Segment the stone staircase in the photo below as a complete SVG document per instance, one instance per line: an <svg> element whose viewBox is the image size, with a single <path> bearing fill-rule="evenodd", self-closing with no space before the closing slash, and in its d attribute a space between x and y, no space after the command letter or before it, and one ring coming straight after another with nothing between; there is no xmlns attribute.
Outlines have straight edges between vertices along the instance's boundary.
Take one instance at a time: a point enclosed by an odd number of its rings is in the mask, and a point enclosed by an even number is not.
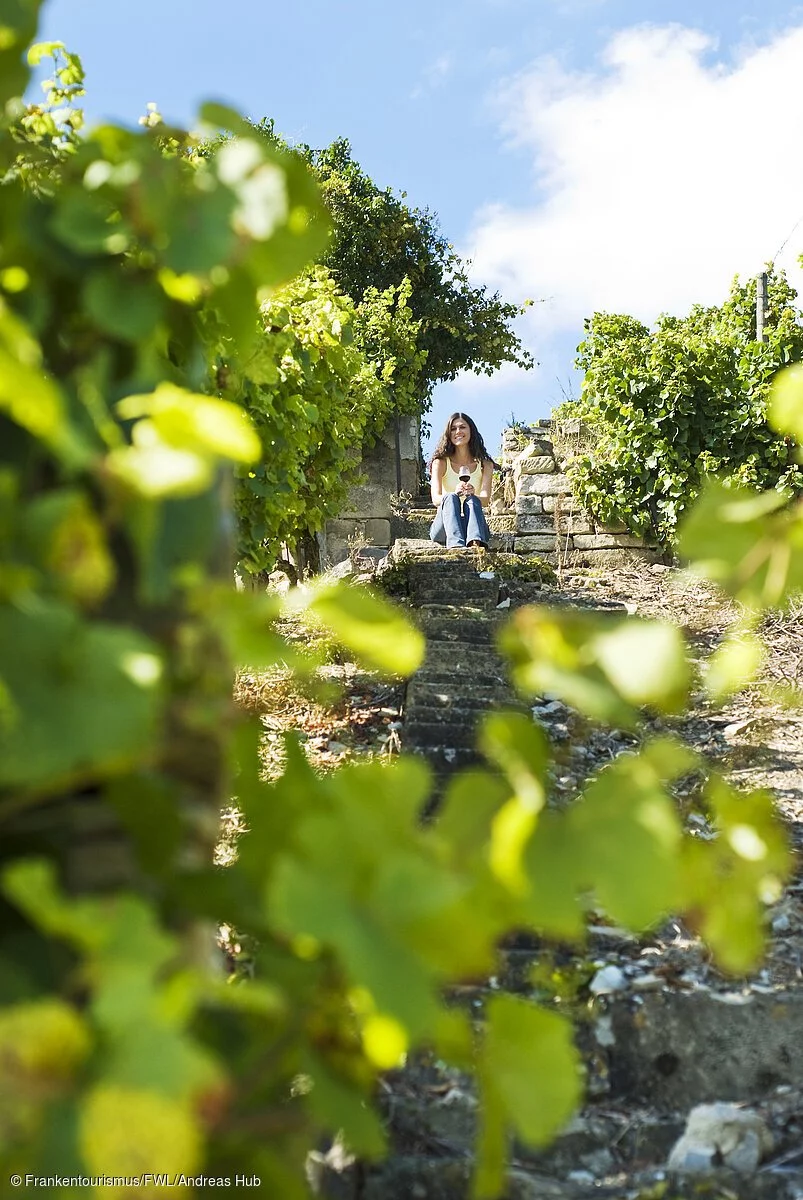
<svg viewBox="0 0 803 1200"><path fill-rule="evenodd" d="M473 549L448 551L424 539L397 539L388 561L405 567L406 599L427 639L425 661L407 685L402 748L422 755L429 761L440 784L454 771L476 761L475 738L476 724L484 712L499 707L520 707L494 643L496 628L505 611L499 609L500 585L492 571L477 571L477 555Z"/></svg>

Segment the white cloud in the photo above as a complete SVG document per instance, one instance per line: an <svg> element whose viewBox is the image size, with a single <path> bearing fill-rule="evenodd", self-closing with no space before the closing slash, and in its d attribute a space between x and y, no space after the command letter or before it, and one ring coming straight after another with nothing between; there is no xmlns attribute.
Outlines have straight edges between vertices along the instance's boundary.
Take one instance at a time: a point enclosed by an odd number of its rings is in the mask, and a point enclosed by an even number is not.
<svg viewBox="0 0 803 1200"><path fill-rule="evenodd" d="M583 318L598 310L625 311L651 322L662 311L683 312L693 303L723 300L733 275L755 273L773 256L803 212L803 157L798 153L803 122L799 101L799 78L803 56L803 27L793 28L764 46L745 49L736 61L726 62L706 34L685 27L644 25L624 30L610 40L595 71L571 72L554 60L541 60L504 86L499 95L506 137L533 155L535 197L531 207L515 209L500 203L477 213L468 251L474 276L512 299L550 297L531 310L530 325L538 358L549 359L560 336L580 340ZM803 245L802 222L778 261L792 267Z"/></svg>

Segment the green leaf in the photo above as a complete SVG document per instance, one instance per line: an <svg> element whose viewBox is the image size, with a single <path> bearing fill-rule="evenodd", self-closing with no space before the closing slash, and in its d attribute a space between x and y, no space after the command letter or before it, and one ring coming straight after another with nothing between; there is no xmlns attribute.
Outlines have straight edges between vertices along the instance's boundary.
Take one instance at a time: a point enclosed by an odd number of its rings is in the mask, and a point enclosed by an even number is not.
<svg viewBox="0 0 803 1200"><path fill-rule="evenodd" d="M321 586L313 590L306 604L311 615L343 645L358 656L366 666L402 675L409 675L417 669L423 658L425 643L423 635L394 606L365 590L347 586L330 584ZM305 603L303 596L295 603Z"/></svg>
<svg viewBox="0 0 803 1200"><path fill-rule="evenodd" d="M550 762L549 745L544 731L534 723L528 715L516 712L492 712L485 715L478 733L478 744L486 758L495 763L508 780L512 788L537 811L542 807L544 799L544 779Z"/></svg>
<svg viewBox="0 0 803 1200"><path fill-rule="evenodd" d="M107 474L147 500L185 499L197 496L210 488L214 478L214 461L209 454L175 448L162 442L152 422L143 419L135 425L132 433L133 445L113 449L106 459Z"/></svg>
<svg viewBox="0 0 803 1200"><path fill-rule="evenodd" d="M54 786L70 777L91 778L96 772L120 773L152 752L162 708L161 680L162 662L156 645L132 630L98 622L88 625L68 609L54 603L39 602L25 609L0 606L0 643L3 647L0 669L13 708L0 727L0 783L40 787Z"/></svg>
<svg viewBox="0 0 803 1200"><path fill-rule="evenodd" d="M90 256L98 254L120 255L130 248L132 235L128 226L119 220L111 203L99 197L97 193L74 189L70 189L60 200L50 221L50 227L55 238L70 250L79 255Z"/></svg>
<svg viewBox="0 0 803 1200"><path fill-rule="evenodd" d="M134 342L144 341L153 331L161 319L164 307L162 290L152 278L146 276L138 277L119 268L93 272L85 284L84 294L87 311L100 329L125 341Z"/></svg>
<svg viewBox="0 0 803 1200"><path fill-rule="evenodd" d="M794 437L799 443L803 443L803 364L797 363L780 371L774 378L768 403L767 418L770 425L780 433Z"/></svg>
<svg viewBox="0 0 803 1200"><path fill-rule="evenodd" d="M268 891L268 915L274 927L294 937L311 937L336 951L353 984L370 992L378 1009L397 1018L414 1037L422 1036L432 1020L436 1008L434 992L418 956L394 939L374 921L370 913L314 870L290 858L284 858L278 865Z"/></svg>
<svg viewBox="0 0 803 1200"><path fill-rule="evenodd" d="M544 778L549 760L546 736L528 717L519 713L491 713L486 716L480 728L478 742L485 755L497 763L507 776L515 793L493 815L489 859L492 872L513 893L525 894L528 886L522 865L522 856L545 800Z"/></svg>
<svg viewBox="0 0 803 1200"><path fill-rule="evenodd" d="M486 771L469 769L453 776L449 781L438 816L436 832L447 845L457 863L468 865L476 862L478 858L486 857L490 840L493 817L509 797L509 788L497 777Z"/></svg>
<svg viewBox="0 0 803 1200"><path fill-rule="evenodd" d="M765 651L762 641L749 630L743 629L730 633L720 645L708 661L704 679L706 691L713 703L720 703L733 693L746 687L753 681L764 659Z"/></svg>
<svg viewBox="0 0 803 1200"><path fill-rule="evenodd" d="M58 385L43 369L41 347L25 325L9 312L0 299L0 413L4 412L17 424L49 447L72 465L83 461L87 455L79 439L70 426L63 395Z"/></svg>
<svg viewBox="0 0 803 1200"><path fill-rule="evenodd" d="M29 505L24 517L24 533L42 566L46 568L61 594L90 605L104 598L114 583L115 567L108 547L104 528L91 506L85 494L75 489L64 489L41 495Z"/></svg>
<svg viewBox="0 0 803 1200"><path fill-rule="evenodd" d="M635 706L649 705L665 712L677 711L682 705L688 693L689 673L685 655L685 644L681 633L675 625L653 621L629 620L613 631L598 636L593 643L596 660L620 695Z"/></svg>
<svg viewBox="0 0 803 1200"><path fill-rule="evenodd" d="M710 480L680 531L679 551L690 560L693 573L720 583L731 594L750 608L779 604L788 596L803 590L803 513L797 508L776 513L787 503L785 497L776 491L758 493L751 489Z"/></svg>
<svg viewBox="0 0 803 1200"><path fill-rule="evenodd" d="M704 800L711 810L719 835L715 840L702 843L693 840L684 846L683 866L686 903L694 911L702 933L722 968L735 974L743 974L757 967L764 949L764 907L778 900L792 867L787 835L775 816L773 798L764 791L740 792L715 775L706 786Z"/></svg>
<svg viewBox="0 0 803 1200"><path fill-rule="evenodd" d="M682 833L672 800L665 789L665 779L688 769L691 761L687 753L670 742L659 742L635 755L622 756L596 775L567 817L578 859L576 870L593 889L609 917L630 928L645 929L672 910L680 899L679 850Z"/></svg>
<svg viewBox="0 0 803 1200"><path fill-rule="evenodd" d="M57 883L55 866L52 862L42 859L18 859L4 867L2 874L2 890L5 896L39 928L52 935L70 942L87 952L94 952L101 947L105 939L105 924L98 920L98 902L84 898L67 900Z"/></svg>
<svg viewBox="0 0 803 1200"><path fill-rule="evenodd" d="M540 814L532 836L525 847L523 864L528 886L520 901L524 920L540 933L563 940L578 941L582 939L585 929L583 908L578 898L586 886L583 864L578 853L577 840L565 814L546 811Z"/></svg>
<svg viewBox="0 0 803 1200"><path fill-rule="evenodd" d="M252 137L254 132L252 125L236 110L219 102L213 101L206 101L200 106L199 116L202 121L212 126L217 130L228 130L234 134Z"/></svg>
<svg viewBox="0 0 803 1200"><path fill-rule="evenodd" d="M262 452L261 443L246 413L237 404L190 392L171 383L160 383L151 394L128 396L117 404L117 412L125 419L148 417L160 440L178 451L187 451L249 464L258 460Z"/></svg>
<svg viewBox="0 0 803 1200"><path fill-rule="evenodd" d="M675 627L656 622L598 614L552 610L533 606L519 610L500 634L500 647L512 661L514 683L527 694L553 693L592 718L631 728L638 722L634 706L648 704L662 711L674 711L686 696L689 676L682 637Z"/></svg>
<svg viewBox="0 0 803 1200"><path fill-rule="evenodd" d="M483 1197L497 1196L501 1161L500 1115L524 1142L535 1147L547 1144L568 1120L580 1100L580 1059L572 1040L572 1027L568 1020L513 997L499 995L491 998L486 1007L487 1024L481 1051L480 1071L486 1127L480 1143L480 1183L474 1194Z"/></svg>
<svg viewBox="0 0 803 1200"><path fill-rule="evenodd" d="M368 1159L379 1159L386 1153L386 1140L381 1121L368 1103L365 1096L343 1079L336 1076L319 1055L308 1052L305 1056L304 1069L312 1081L312 1087L306 1100L316 1119L331 1135L341 1132L348 1148L353 1152Z"/></svg>

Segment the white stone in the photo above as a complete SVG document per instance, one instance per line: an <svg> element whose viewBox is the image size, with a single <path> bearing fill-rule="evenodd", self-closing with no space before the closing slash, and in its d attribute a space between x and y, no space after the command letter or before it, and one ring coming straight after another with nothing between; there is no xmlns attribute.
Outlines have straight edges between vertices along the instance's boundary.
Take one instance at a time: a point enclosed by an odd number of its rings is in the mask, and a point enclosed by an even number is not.
<svg viewBox="0 0 803 1200"><path fill-rule="evenodd" d="M590 984L589 989L593 995L602 995L609 994L624 990L627 985L627 981L623 971L618 967L612 964L604 967L597 971Z"/></svg>
<svg viewBox="0 0 803 1200"><path fill-rule="evenodd" d="M611 1014L607 1013L598 1020L595 1025L595 1037L598 1044L604 1047L611 1047L616 1045L616 1039L613 1027L613 1022Z"/></svg>
<svg viewBox="0 0 803 1200"><path fill-rule="evenodd" d="M668 1164L670 1170L689 1174L706 1172L719 1165L744 1173L754 1173L763 1157L772 1150L772 1137L765 1123L758 1113L730 1103L718 1102L713 1104L699 1105L690 1111L685 1131L670 1153Z"/></svg>
<svg viewBox="0 0 803 1200"><path fill-rule="evenodd" d="M537 495L543 496L550 495L567 494L571 491L567 476L559 474L536 474L522 476L518 485L518 496Z"/></svg>

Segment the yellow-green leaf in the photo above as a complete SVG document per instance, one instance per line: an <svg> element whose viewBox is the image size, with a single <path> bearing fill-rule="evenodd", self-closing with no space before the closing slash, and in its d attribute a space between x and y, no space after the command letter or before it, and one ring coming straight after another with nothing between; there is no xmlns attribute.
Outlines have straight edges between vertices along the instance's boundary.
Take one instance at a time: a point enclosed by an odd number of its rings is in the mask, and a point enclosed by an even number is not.
<svg viewBox="0 0 803 1200"><path fill-rule="evenodd" d="M794 437L798 442L803 443L803 364L797 362L781 371L774 378L768 403L767 418L770 425L779 432Z"/></svg>
<svg viewBox="0 0 803 1200"><path fill-rule="evenodd" d="M510 996L500 996L490 999L486 1012L488 1022L484 1055L504 1101L511 1124L522 1139L532 1146L544 1145L553 1137L570 1116L580 1097L580 1059L574 1044L571 1023L557 1014L546 1012L534 1005Z"/></svg>
<svg viewBox="0 0 803 1200"><path fill-rule="evenodd" d="M181 452L189 452L214 458L225 458L245 464L256 462L261 454L261 443L246 413L237 405L211 397L190 392L169 383L161 383L152 394L129 396L118 403L117 410L123 419L149 418L160 439L164 444Z"/></svg>
<svg viewBox="0 0 803 1200"><path fill-rule="evenodd" d="M407 619L401 611L388 602L365 590L343 585L325 585L312 592L308 602L309 611L337 640L354 653L368 666L402 675L410 675L422 662L425 645L424 637Z"/></svg>

